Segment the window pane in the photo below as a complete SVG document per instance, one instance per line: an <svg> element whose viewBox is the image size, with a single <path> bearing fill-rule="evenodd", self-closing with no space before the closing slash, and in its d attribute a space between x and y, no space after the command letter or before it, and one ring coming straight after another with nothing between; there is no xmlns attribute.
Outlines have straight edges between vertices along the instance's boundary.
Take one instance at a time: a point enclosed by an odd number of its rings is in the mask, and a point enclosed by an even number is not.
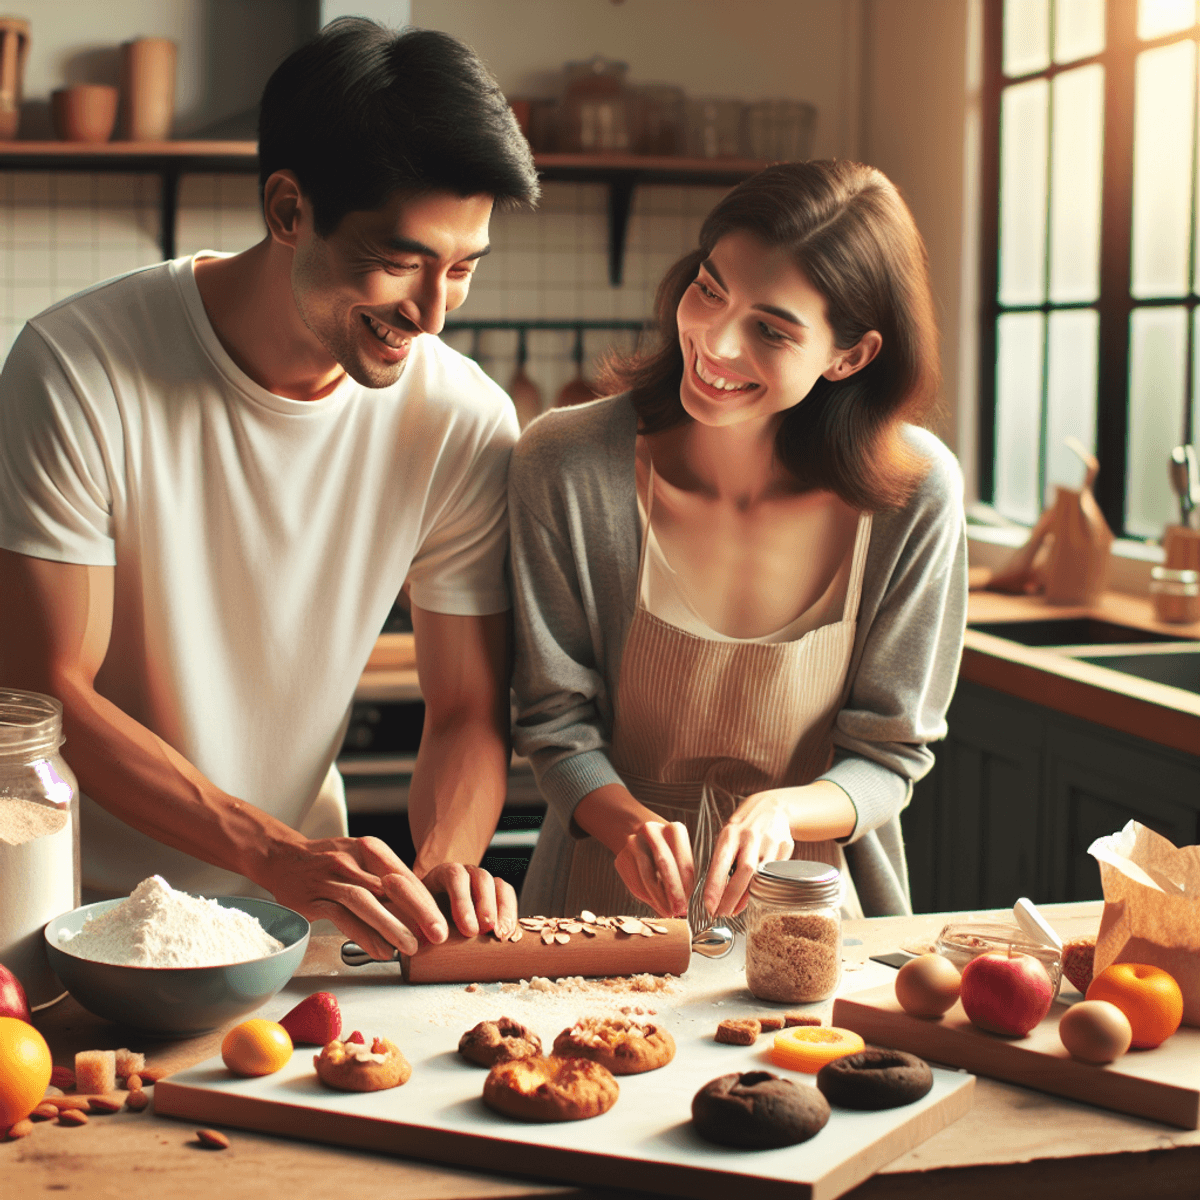
<svg viewBox="0 0 1200 1200"><path fill-rule="evenodd" d="M1196 107L1195 88L1195 44L1190 40L1147 51L1138 56L1136 81L1132 269L1132 290L1135 297L1182 295L1188 287L1189 236L1191 221L1192 143Z"/></svg>
<svg viewBox="0 0 1200 1200"><path fill-rule="evenodd" d="M1190 27L1196 20L1196 0L1140 0L1138 8L1138 36L1143 39L1153 38Z"/></svg>
<svg viewBox="0 0 1200 1200"><path fill-rule="evenodd" d="M1044 298L1046 220L1048 84L1043 78L1005 89L1002 100L1001 134L1000 275L999 297L1002 304L1040 304Z"/></svg>
<svg viewBox="0 0 1200 1200"><path fill-rule="evenodd" d="M1050 298L1060 302L1095 300L1098 294L1102 179L1104 70L1098 64L1063 73L1054 80L1051 197Z"/></svg>
<svg viewBox="0 0 1200 1200"><path fill-rule="evenodd" d="M1006 75L1014 76L1040 70L1049 65L1049 0L1005 0L1003 19L1003 70Z"/></svg>
<svg viewBox="0 0 1200 1200"><path fill-rule="evenodd" d="M1098 356L1098 314L1092 309L1052 313L1049 320L1047 382L1047 483L1076 487L1082 484L1085 469L1076 454L1065 447L1064 440L1071 435L1095 452L1097 362Z"/></svg>
<svg viewBox="0 0 1200 1200"><path fill-rule="evenodd" d="M1126 499L1128 530L1138 536L1161 537L1164 525L1178 521L1178 503L1169 485L1168 464L1171 449L1179 443L1183 427L1187 313L1183 307L1135 309L1131 316L1130 379Z"/></svg>
<svg viewBox="0 0 1200 1200"><path fill-rule="evenodd" d="M1003 315L998 321L997 342L997 387L995 508L1010 519L1032 524L1040 513L1038 470L1044 326L1044 320L1040 312Z"/></svg>
<svg viewBox="0 0 1200 1200"><path fill-rule="evenodd" d="M1059 63L1069 62L1101 52L1105 45L1105 0L1057 0L1055 11L1055 61Z"/></svg>

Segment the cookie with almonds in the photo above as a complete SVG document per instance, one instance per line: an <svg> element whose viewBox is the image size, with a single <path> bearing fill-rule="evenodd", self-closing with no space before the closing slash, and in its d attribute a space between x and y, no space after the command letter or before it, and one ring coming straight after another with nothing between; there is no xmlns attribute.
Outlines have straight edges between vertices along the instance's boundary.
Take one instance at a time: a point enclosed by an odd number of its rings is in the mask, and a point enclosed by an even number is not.
<svg viewBox="0 0 1200 1200"><path fill-rule="evenodd" d="M671 1062L675 1054L675 1044L671 1033L654 1023L623 1017L585 1017L560 1033L554 1043L554 1055L584 1058L600 1063L617 1076L637 1074L660 1068Z"/></svg>

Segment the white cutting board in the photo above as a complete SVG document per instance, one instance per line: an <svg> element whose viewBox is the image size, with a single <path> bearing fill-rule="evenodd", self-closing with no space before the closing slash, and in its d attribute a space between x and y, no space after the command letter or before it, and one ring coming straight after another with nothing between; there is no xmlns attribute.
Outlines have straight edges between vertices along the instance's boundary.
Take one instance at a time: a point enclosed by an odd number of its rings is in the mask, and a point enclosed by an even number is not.
<svg viewBox="0 0 1200 1200"><path fill-rule="evenodd" d="M687 1197L728 1199L730 1188L751 1185L760 1200L837 1197L962 1115L972 1104L974 1077L964 1073L936 1068L933 1092L914 1105L872 1114L835 1109L825 1129L803 1145L768 1151L738 1151L706 1143L690 1127L690 1103L695 1092L713 1077L733 1071L767 1069L811 1087L814 1077L774 1067L767 1054L773 1035L763 1035L755 1047L730 1047L713 1042L718 1020L784 1009L757 1001L745 989L740 950L719 963L698 958L670 995L545 995L505 992L495 983L468 994L462 985L405 985L396 966L344 971L334 979L308 977L294 982L256 1015L277 1019L311 990L330 990L337 994L348 1031L393 1039L413 1065L413 1076L405 1087L368 1094L337 1094L317 1082L310 1047L299 1048L283 1071L257 1079L235 1079L217 1057L161 1082L155 1087L155 1111L160 1114L500 1172L586 1184L618 1186ZM460 1035L480 1020L507 1015L530 1026L548 1050L556 1034L582 1014L615 1011L620 1005L648 1007L677 1040L677 1058L662 1070L618 1079L621 1095L611 1111L589 1121L533 1125L508 1120L486 1108L480 1098L485 1071L462 1060L455 1051ZM891 969L869 964L844 980L845 991L895 978Z"/></svg>

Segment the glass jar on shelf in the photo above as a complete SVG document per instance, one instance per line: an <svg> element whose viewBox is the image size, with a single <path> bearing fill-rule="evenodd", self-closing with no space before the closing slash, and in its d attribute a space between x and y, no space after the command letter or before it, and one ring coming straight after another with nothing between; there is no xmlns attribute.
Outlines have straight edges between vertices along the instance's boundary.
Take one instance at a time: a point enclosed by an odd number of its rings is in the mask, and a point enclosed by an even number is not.
<svg viewBox="0 0 1200 1200"><path fill-rule="evenodd" d="M1190 569L1182 569L1154 566L1151 570L1149 592L1153 602L1157 619L1166 623L1191 623L1200 620L1200 572Z"/></svg>
<svg viewBox="0 0 1200 1200"><path fill-rule="evenodd" d="M597 55L590 59L566 64L566 81L559 112L557 148L562 151L580 153L631 153L636 141L636 106L625 84L628 64Z"/></svg>
<svg viewBox="0 0 1200 1200"><path fill-rule="evenodd" d="M762 864L751 881L745 919L747 986L758 999L788 1003L813 1003L832 996L841 980L841 875L839 869L823 862L787 860Z"/></svg>
<svg viewBox="0 0 1200 1200"><path fill-rule="evenodd" d="M686 97L682 87L669 84L650 83L641 85L632 90L638 111L637 128L639 132L636 148L640 154L655 156L675 156L683 153Z"/></svg>
<svg viewBox="0 0 1200 1200"><path fill-rule="evenodd" d="M743 103L739 99L716 97L688 99L686 107L687 121L687 152L690 157L709 159L727 157L741 157L745 153L742 143L742 123Z"/></svg>
<svg viewBox="0 0 1200 1200"><path fill-rule="evenodd" d="M75 776L62 757L62 705L57 699L37 693L0 688L0 960L22 984L31 1007L40 1007L58 1000L65 992L49 966L42 943L45 923L81 904L78 785Z"/></svg>
<svg viewBox="0 0 1200 1200"><path fill-rule="evenodd" d="M745 110L745 152L752 158L776 162L787 161L806 161L811 155L811 146L817 111L812 104L786 99L768 99L747 104Z"/></svg>

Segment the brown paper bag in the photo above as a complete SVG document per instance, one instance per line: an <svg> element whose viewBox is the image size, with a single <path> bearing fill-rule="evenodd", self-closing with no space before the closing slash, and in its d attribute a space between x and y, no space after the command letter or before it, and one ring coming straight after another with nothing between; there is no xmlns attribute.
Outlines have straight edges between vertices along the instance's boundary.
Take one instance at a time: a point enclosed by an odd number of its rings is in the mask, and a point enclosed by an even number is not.
<svg viewBox="0 0 1200 1200"><path fill-rule="evenodd" d="M1175 978L1184 994L1184 1024L1200 1027L1200 845L1181 848L1133 820L1119 832L1095 840L1088 851L1099 862L1105 903L1095 954L1095 974L1117 961L1157 965Z"/></svg>
<svg viewBox="0 0 1200 1200"><path fill-rule="evenodd" d="M991 590L1021 594L1044 593L1048 603L1064 605L1085 605L1095 603L1106 585L1113 536L1095 499L1092 489L1099 467L1098 461L1073 437L1065 442L1084 462L1086 469L1085 485L1078 490L1057 486L1053 505L1044 511L1031 533L1028 541L1007 564L997 571L986 586Z"/></svg>

